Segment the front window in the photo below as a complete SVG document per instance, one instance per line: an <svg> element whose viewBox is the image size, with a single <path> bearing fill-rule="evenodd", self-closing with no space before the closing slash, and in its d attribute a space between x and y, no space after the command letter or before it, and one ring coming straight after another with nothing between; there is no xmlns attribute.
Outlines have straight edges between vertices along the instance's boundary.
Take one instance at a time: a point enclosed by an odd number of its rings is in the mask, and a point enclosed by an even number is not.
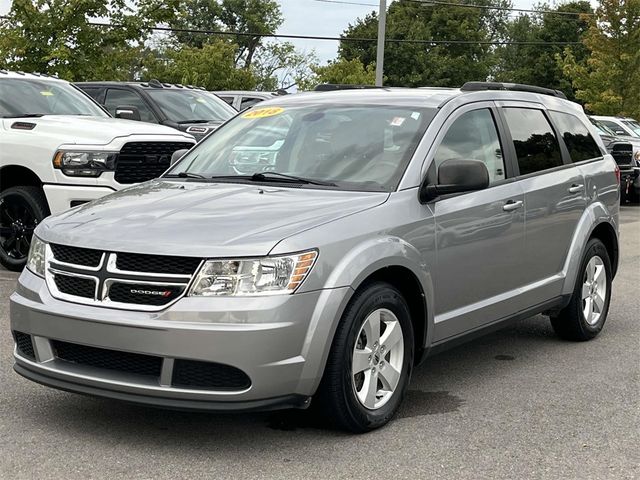
<svg viewBox="0 0 640 480"><path fill-rule="evenodd" d="M237 113L235 110L222 100L214 95L204 91L182 89L148 89L147 93L161 109L169 120L182 124L213 121L218 122L223 122L227 120Z"/></svg>
<svg viewBox="0 0 640 480"><path fill-rule="evenodd" d="M391 191L395 189L427 126L435 114L435 110L400 106L374 105L359 106L354 105L334 106L308 104L286 106L258 106L239 115L209 137L189 153L169 172L166 176L198 176L208 179L241 182L272 179L278 175L280 180L285 181L287 175L312 181L301 184L316 185L322 182L326 187L353 190L378 191Z"/></svg>
<svg viewBox="0 0 640 480"><path fill-rule="evenodd" d="M109 117L106 113L87 96L66 82L41 79L23 78L6 78L0 80L0 117L8 118L17 117L51 115L82 115L102 117Z"/></svg>

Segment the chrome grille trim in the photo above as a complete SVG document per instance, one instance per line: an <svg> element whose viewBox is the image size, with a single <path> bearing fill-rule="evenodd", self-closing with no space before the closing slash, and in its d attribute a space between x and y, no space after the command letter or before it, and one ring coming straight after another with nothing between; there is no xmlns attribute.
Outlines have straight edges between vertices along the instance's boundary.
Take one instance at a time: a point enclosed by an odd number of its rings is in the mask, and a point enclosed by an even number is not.
<svg viewBox="0 0 640 480"><path fill-rule="evenodd" d="M117 253L103 252L99 267L91 267L63 262L56 260L52 250L47 243L45 251L45 281L50 292L53 297L62 300L79 304L125 310L154 312L168 308L186 295L190 288L204 260L202 260L193 275L162 274L145 272L123 271L116 268ZM111 286L116 284L146 285L150 288L165 287L177 287L182 289L179 295L163 305L149 305L138 303L126 303L113 301L108 297ZM92 280L96 285L93 299L62 292L58 289L55 280L55 275L62 275Z"/></svg>

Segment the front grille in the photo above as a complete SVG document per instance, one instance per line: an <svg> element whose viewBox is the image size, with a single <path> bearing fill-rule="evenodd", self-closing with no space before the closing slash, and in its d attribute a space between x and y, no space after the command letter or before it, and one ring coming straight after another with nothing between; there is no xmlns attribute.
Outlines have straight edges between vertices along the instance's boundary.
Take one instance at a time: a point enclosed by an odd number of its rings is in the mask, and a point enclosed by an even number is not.
<svg viewBox="0 0 640 480"><path fill-rule="evenodd" d="M96 282L91 279L84 278L55 273L54 275L54 279L57 289L64 294L93 299L95 296Z"/></svg>
<svg viewBox="0 0 640 480"><path fill-rule="evenodd" d="M117 268L121 270L150 273L175 274L192 275L199 265L201 260L197 258L140 254L122 253L118 253L116 264Z"/></svg>
<svg viewBox="0 0 640 480"><path fill-rule="evenodd" d="M162 366L162 358L153 356L119 351L53 340L52 344L56 357L60 360L75 364L136 375L159 378Z"/></svg>
<svg viewBox="0 0 640 480"><path fill-rule="evenodd" d="M35 353L31 336L25 333L17 331L13 331L14 338L17 346L17 349L21 356L28 358L35 361Z"/></svg>
<svg viewBox="0 0 640 480"><path fill-rule="evenodd" d="M252 384L249 378L244 372L237 368L227 365L216 363L175 359L171 386L190 389L238 390L244 390Z"/></svg>
<svg viewBox="0 0 640 480"><path fill-rule="evenodd" d="M616 162L622 166L628 166L632 165L633 161L633 149L631 145L632 144L618 143L612 146L611 150L611 154Z"/></svg>
<svg viewBox="0 0 640 480"><path fill-rule="evenodd" d="M176 151L182 149L190 149L193 145L192 143L182 142L129 142L123 146L116 161L116 165L114 177L117 182L123 184L137 183L147 181L160 176L163 172L169 168L172 154Z"/></svg>
<svg viewBox="0 0 640 480"><path fill-rule="evenodd" d="M140 284L120 283L115 283L110 286L108 295L110 300L114 302L133 304L139 305L162 306L171 302L183 292L185 286L175 286Z"/></svg>
<svg viewBox="0 0 640 480"><path fill-rule="evenodd" d="M102 251L91 249L67 246L56 244L50 244L55 260L62 262L89 267L97 267L100 263L102 255Z"/></svg>

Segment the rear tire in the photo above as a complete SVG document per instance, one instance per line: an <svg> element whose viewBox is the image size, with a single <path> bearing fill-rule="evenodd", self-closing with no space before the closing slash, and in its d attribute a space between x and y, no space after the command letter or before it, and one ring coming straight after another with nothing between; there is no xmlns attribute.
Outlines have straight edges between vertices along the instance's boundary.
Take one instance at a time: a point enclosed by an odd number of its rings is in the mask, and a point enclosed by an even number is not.
<svg viewBox="0 0 640 480"><path fill-rule="evenodd" d="M408 305L400 292L388 283L377 282L366 286L357 292L351 300L344 313L336 332L326 366L323 378L314 402L324 418L338 428L357 433L373 430L386 424L396 412L406 392L412 370L414 350L413 329Z"/></svg>
<svg viewBox="0 0 640 480"><path fill-rule="evenodd" d="M34 228L49 214L49 208L43 191L40 187L32 186L16 186L0 192L0 263L6 268L13 271L21 271L26 264L29 249Z"/></svg>
<svg viewBox="0 0 640 480"><path fill-rule="evenodd" d="M602 329L607 317L611 295L612 272L610 259L606 247L599 239L595 238L588 242L581 264L575 287L569 304L555 316L551 318L551 323L556 333L563 339L575 341L585 341L596 337Z"/></svg>

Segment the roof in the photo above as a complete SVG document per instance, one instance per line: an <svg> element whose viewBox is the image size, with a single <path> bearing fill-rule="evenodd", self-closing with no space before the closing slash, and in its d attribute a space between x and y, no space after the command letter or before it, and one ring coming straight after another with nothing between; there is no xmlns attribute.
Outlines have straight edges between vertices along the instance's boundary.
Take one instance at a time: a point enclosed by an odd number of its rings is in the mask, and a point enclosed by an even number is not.
<svg viewBox="0 0 640 480"><path fill-rule="evenodd" d="M33 73L29 73L18 71L12 71L0 69L0 79L5 78L10 78L33 79L43 79L68 83L64 80L60 79L56 76L46 75L48 74Z"/></svg>
<svg viewBox="0 0 640 480"><path fill-rule="evenodd" d="M553 95L527 91L499 90L464 90L457 88L439 88L435 87L415 88L393 87L379 87L377 88L338 90L319 92L305 92L292 95L274 97L260 104L262 108L266 105L322 104L363 105L361 104L394 105L408 107L439 108L448 103L458 106L472 102L491 101L503 102L516 101L523 101L540 104L552 110L582 112L582 107L578 104Z"/></svg>
<svg viewBox="0 0 640 480"><path fill-rule="evenodd" d="M184 90L197 90L204 91L205 89L201 87L190 85L174 84L162 82L153 79L147 82L123 81L97 81L75 82L76 85L83 86L122 86L124 85L138 87L145 89L161 89Z"/></svg>
<svg viewBox="0 0 640 480"><path fill-rule="evenodd" d="M246 90L231 90L227 91L210 91L217 95L232 95L251 96L263 98L269 98L269 99L280 95L276 92L256 91Z"/></svg>

